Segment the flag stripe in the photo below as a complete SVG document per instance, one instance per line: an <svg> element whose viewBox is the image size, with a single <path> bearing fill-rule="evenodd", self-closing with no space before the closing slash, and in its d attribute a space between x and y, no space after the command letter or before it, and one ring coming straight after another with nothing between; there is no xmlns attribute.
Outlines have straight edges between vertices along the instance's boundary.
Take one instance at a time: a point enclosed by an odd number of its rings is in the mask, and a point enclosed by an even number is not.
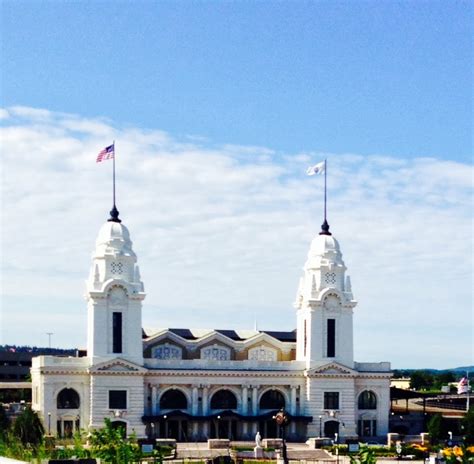
<svg viewBox="0 0 474 464"><path fill-rule="evenodd" d="M101 150L97 156L96 162L98 163L104 161L104 160L113 159L115 154L114 149L114 144L113 144L109 146L108 146L102 150Z"/></svg>

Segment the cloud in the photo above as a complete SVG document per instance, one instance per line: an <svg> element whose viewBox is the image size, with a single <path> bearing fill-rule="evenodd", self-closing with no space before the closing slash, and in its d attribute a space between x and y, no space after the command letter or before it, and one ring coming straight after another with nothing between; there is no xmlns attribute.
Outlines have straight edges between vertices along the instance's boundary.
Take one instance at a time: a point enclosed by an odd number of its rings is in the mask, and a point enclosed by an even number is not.
<svg viewBox="0 0 474 464"><path fill-rule="evenodd" d="M395 366L451 366L468 362L472 295L472 166L433 158L402 159L384 155L335 154L314 152L280 153L265 147L214 144L196 136L178 139L162 131L118 126L112 121L25 107L6 108L2 122L2 289L3 343L46 343L45 332L54 331L56 344L85 346L85 303L82 297L95 237L111 206L111 162L95 163L96 154L115 138L117 150L117 204L123 220L130 230L148 295L144 307L144 324L151 327L180 327L253 328L255 317L261 329L293 330L296 322L292 302L310 242L322 223L323 178L304 176L307 165L328 158L328 216L332 231L340 242L359 306L355 309L355 352L358 360L395 360ZM39 300L42 313L47 310L46 299L57 318L38 317ZM67 313L75 314L68 326ZM76 328L82 316L82 329Z"/></svg>

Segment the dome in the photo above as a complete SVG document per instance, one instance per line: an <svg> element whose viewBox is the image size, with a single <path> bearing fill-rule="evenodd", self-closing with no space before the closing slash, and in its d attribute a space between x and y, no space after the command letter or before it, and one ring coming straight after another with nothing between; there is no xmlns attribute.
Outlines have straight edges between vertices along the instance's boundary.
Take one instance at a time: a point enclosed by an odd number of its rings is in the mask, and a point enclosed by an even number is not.
<svg viewBox="0 0 474 464"><path fill-rule="evenodd" d="M323 264L327 265L327 264L331 263L344 266L344 263L342 259L339 242L331 235L318 235L312 240L305 268L318 268Z"/></svg>
<svg viewBox="0 0 474 464"><path fill-rule="evenodd" d="M130 234L126 226L121 223L109 221L102 225L96 241L96 255L101 255L118 253L118 254L135 256L135 255L132 249L132 242L130 239Z"/></svg>
<svg viewBox="0 0 474 464"><path fill-rule="evenodd" d="M313 240L311 244L310 251L313 254L324 256L329 252L336 253L340 253L340 247L338 241L331 235L317 235Z"/></svg>

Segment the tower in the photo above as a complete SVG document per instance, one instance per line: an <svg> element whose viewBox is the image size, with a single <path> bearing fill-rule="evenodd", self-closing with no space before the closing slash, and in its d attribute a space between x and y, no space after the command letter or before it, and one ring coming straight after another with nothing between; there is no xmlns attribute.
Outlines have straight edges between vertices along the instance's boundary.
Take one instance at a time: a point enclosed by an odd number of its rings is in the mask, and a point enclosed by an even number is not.
<svg viewBox="0 0 474 464"><path fill-rule="evenodd" d="M145 297L144 287L141 281L137 258L133 250L129 232L118 217L118 212L115 207L111 212L111 217L101 228L97 237L95 250L92 257L92 264L89 278L86 283L86 297L88 308L88 323L87 346L88 356L93 364L112 358L119 357L140 365L143 365L142 336L142 323L141 318L142 302Z"/></svg>
<svg viewBox="0 0 474 464"><path fill-rule="evenodd" d="M349 275L346 276L346 270L339 244L329 231L329 226L325 220L322 226L322 231L312 241L306 262L303 268L304 273L300 280L295 305L297 312L297 347L296 360L305 361L307 369L320 366L334 361L351 368L354 366L353 351L353 309L357 303L353 298Z"/></svg>

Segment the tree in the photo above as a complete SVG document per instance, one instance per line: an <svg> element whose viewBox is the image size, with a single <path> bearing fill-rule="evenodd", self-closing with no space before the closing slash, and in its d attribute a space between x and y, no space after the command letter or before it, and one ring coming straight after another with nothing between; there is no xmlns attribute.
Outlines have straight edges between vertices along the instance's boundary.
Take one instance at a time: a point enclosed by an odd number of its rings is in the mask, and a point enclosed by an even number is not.
<svg viewBox="0 0 474 464"><path fill-rule="evenodd" d="M91 448L93 455L98 457L109 463L116 464L126 464L132 462L139 462L141 457L141 450L135 437L126 438L122 428L114 428L109 418L104 418L105 427L93 431L90 440Z"/></svg>
<svg viewBox="0 0 474 464"><path fill-rule="evenodd" d="M40 419L35 411L33 411L28 405L22 412L15 421L13 425L13 435L17 437L21 441L23 445L29 444L34 447L43 442L44 428Z"/></svg>
<svg viewBox="0 0 474 464"><path fill-rule="evenodd" d="M416 390L426 390L430 388L433 384L433 375L429 372L420 370L412 372L410 377L411 379L410 383L410 387Z"/></svg>
<svg viewBox="0 0 474 464"><path fill-rule="evenodd" d="M471 407L464 417L461 422L463 429L463 435L465 438L465 443L470 445L474 445L474 407Z"/></svg>
<svg viewBox="0 0 474 464"><path fill-rule="evenodd" d="M441 438L442 430L442 418L441 414L436 414L432 416L431 417L427 424L427 428L429 433L432 440L438 440Z"/></svg>
<svg viewBox="0 0 474 464"><path fill-rule="evenodd" d="M0 404L0 439L5 439L6 437L7 432L10 426L10 421L3 406L3 405Z"/></svg>

